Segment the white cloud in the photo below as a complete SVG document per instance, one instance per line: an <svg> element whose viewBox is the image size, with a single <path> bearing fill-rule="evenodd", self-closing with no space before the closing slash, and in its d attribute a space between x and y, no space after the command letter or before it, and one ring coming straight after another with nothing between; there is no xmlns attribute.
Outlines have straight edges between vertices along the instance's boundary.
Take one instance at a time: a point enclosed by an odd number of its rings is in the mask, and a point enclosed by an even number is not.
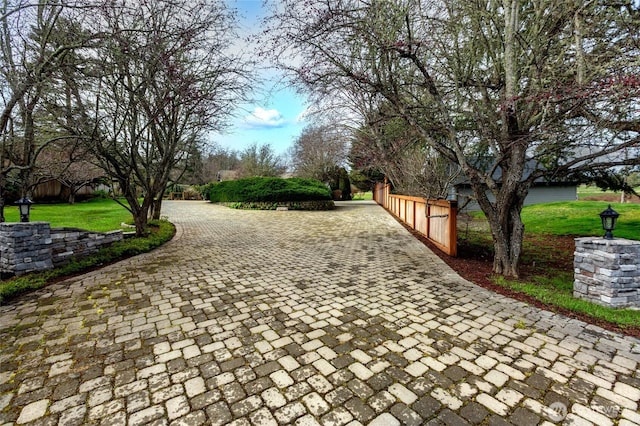
<svg viewBox="0 0 640 426"><path fill-rule="evenodd" d="M283 127L287 122L279 111L275 109L271 109L267 110L257 106L252 113L244 118L244 123L247 127L259 129L268 128L276 128Z"/></svg>

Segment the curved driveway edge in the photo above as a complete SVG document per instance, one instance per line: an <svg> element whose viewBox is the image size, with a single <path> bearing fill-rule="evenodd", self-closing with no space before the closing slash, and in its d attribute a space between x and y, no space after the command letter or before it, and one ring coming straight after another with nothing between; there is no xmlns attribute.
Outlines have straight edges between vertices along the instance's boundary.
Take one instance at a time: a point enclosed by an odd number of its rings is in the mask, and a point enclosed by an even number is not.
<svg viewBox="0 0 640 426"><path fill-rule="evenodd" d="M640 425L640 341L539 309L493 293L465 281L372 201L341 203L334 212L238 211L201 202L165 202L164 211L179 229L175 239L157 250L54 285L0 307L0 424L76 425L195 425L208 424L261 425L540 424Z"/></svg>

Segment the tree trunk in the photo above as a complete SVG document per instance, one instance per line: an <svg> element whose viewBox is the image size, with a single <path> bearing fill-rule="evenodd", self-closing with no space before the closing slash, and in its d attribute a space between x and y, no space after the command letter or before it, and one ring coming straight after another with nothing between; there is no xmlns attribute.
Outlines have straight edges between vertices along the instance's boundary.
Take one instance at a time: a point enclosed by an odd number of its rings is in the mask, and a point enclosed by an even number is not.
<svg viewBox="0 0 640 426"><path fill-rule="evenodd" d="M5 195L6 176L4 172L0 174L0 223L4 223L6 220L4 214L5 203L5 199L4 195ZM0 156L0 160L4 158Z"/></svg>
<svg viewBox="0 0 640 426"><path fill-rule="evenodd" d="M133 218L136 231L136 237L141 237L146 235L148 221L149 203L147 199L143 199L142 205L140 204L137 198L135 193L132 194L127 191L128 193L124 194L125 198L129 204L130 208Z"/></svg>
<svg viewBox="0 0 640 426"><path fill-rule="evenodd" d="M491 230L494 248L493 273L510 277L518 277L518 267L523 244L524 228L520 215L524 200L528 192L529 184L522 182L526 157L526 140L519 127L516 100L518 81L516 53L517 43L516 39L519 23L519 2L515 0L503 0L505 26L504 45L504 74L505 78L504 97L504 107L502 111L503 133L503 140L499 142L503 155L499 162L501 172L500 183L491 183L495 202L491 202L487 196L487 187L477 178L473 189L480 205L488 220Z"/></svg>
<svg viewBox="0 0 640 426"><path fill-rule="evenodd" d="M585 82L586 67L585 54L583 44L583 19L581 15L582 11L582 6L574 13L574 39L576 54L576 83L581 87Z"/></svg>
<svg viewBox="0 0 640 426"><path fill-rule="evenodd" d="M501 210L495 210L493 214L487 215L492 235L495 253L494 252L493 273L511 277L518 277L519 273L519 262L522 250L524 231L524 225L521 220L520 216L521 208L519 205L510 205Z"/></svg>
<svg viewBox="0 0 640 426"><path fill-rule="evenodd" d="M164 193L162 193L153 200L151 208L151 216L153 220L159 220L161 216L161 210L163 197Z"/></svg>
<svg viewBox="0 0 640 426"><path fill-rule="evenodd" d="M146 235L147 223L147 215L145 214L134 214L134 223L136 231L136 237L142 237Z"/></svg>
<svg viewBox="0 0 640 426"><path fill-rule="evenodd" d="M502 185L491 190L486 186L478 174L470 173L470 182L477 201L487 218L491 231L494 249L494 255L493 272L497 274L512 277L519 277L519 262L522 250L524 234L524 225L521 219L521 211L530 186L528 182L519 182L522 170L518 168L504 168L502 172ZM491 200L488 195L492 191L496 201Z"/></svg>

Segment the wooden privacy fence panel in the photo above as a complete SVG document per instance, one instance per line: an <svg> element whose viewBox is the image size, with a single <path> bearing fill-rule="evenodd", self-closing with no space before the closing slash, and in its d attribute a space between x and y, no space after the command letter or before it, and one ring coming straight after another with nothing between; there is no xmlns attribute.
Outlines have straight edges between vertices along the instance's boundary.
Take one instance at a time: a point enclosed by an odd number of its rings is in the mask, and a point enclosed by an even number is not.
<svg viewBox="0 0 640 426"><path fill-rule="evenodd" d="M435 200L417 197L390 194L390 184L376 183L373 192L373 199L406 224L424 236L441 250L451 256L457 256L457 201Z"/></svg>

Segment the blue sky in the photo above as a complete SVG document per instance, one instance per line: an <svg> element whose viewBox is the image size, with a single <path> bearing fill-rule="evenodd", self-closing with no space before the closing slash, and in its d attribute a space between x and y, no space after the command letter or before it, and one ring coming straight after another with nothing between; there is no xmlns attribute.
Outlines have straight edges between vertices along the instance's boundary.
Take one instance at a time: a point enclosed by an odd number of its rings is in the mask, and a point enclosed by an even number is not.
<svg viewBox="0 0 640 426"><path fill-rule="evenodd" d="M299 94L292 88L287 88L281 81L282 75L272 70L260 72L258 77L261 81L260 86L254 92L255 102L247 104L238 105L234 113L235 117L231 121L231 126L222 134L212 134L210 140L222 147L241 151L248 146L254 143L261 145L268 144L279 154L284 154L300 133L306 123L301 118L307 106L305 97ZM262 0L226 0L228 5L238 11L240 23L240 39L244 39L247 35L259 31L260 21L267 13L263 8ZM237 46L241 49L249 49L245 46Z"/></svg>

